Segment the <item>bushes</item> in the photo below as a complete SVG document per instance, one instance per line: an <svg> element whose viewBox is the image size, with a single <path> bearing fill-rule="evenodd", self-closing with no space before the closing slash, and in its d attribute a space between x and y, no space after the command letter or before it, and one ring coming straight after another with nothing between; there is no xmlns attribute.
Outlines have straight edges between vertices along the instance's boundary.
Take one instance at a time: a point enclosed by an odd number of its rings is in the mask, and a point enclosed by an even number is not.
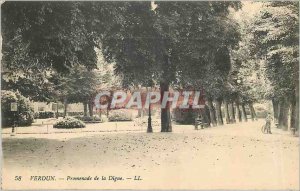
<svg viewBox="0 0 300 191"><path fill-rule="evenodd" d="M42 112L37 112L34 114L34 118L37 119L44 119L51 118L55 118L55 114L56 116L55 112L51 111L40 111Z"/></svg>
<svg viewBox="0 0 300 191"><path fill-rule="evenodd" d="M89 116L77 116L73 117L75 118L82 121L87 122L93 123L94 122L98 122L98 123L102 122L100 117L96 115L92 116L93 117Z"/></svg>
<svg viewBox="0 0 300 191"><path fill-rule="evenodd" d="M46 111L44 112L39 112L39 119L54 118L55 118L55 113L51 111L47 111L49 112Z"/></svg>
<svg viewBox="0 0 300 191"><path fill-rule="evenodd" d="M84 112L68 112L68 116L83 116L84 114Z"/></svg>
<svg viewBox="0 0 300 191"><path fill-rule="evenodd" d="M35 112L34 115L34 119L38 119L39 117L39 112Z"/></svg>
<svg viewBox="0 0 300 191"><path fill-rule="evenodd" d="M71 117L67 117L65 118L64 118L60 120L53 125L53 128L63 128L67 129L76 128L85 128L85 124L81 121L77 119Z"/></svg>
<svg viewBox="0 0 300 191"><path fill-rule="evenodd" d="M58 115L58 117L63 117L64 115L64 113L62 112L57 112L59 113L52 111L42 111L40 112L35 112L34 115L34 119L43 119L52 118L56 118L57 113Z"/></svg>
<svg viewBox="0 0 300 191"><path fill-rule="evenodd" d="M124 110L114 110L112 111L111 111L109 116L108 119L110 121L132 121L132 114L131 112L127 110L128 111Z"/></svg>
<svg viewBox="0 0 300 191"><path fill-rule="evenodd" d="M64 113L63 112L62 112L55 113L55 116L58 114L58 117L64 117Z"/></svg>
<svg viewBox="0 0 300 191"><path fill-rule="evenodd" d="M75 116L74 118L78 119L87 123L96 123L107 122L108 120L106 116L102 116L100 117L97 115L93 115L93 117L87 116Z"/></svg>
<svg viewBox="0 0 300 191"><path fill-rule="evenodd" d="M31 125L34 119L34 114L33 109L29 100L17 92L17 93L11 91L1 90L1 103L2 123L2 127L4 127L13 126L14 122L15 121L18 126L27 126ZM18 104L18 111L16 112L11 111L11 103L13 102L17 102Z"/></svg>
<svg viewBox="0 0 300 191"><path fill-rule="evenodd" d="M35 112L34 115L34 119L41 119L56 118L57 113L53 111L42 111L38 112ZM83 115L83 112L68 112L68 116L71 116L77 118L79 116ZM62 112L58 112L58 117L63 117L64 115L64 113ZM81 118L80 120L82 120Z"/></svg>

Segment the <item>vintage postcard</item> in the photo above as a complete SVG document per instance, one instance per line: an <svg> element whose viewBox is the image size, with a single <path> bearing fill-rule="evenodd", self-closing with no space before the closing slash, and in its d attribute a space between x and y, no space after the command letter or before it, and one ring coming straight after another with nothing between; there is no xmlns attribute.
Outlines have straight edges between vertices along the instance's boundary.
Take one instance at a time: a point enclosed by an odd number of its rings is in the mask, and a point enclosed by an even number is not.
<svg viewBox="0 0 300 191"><path fill-rule="evenodd" d="M164 190L299 190L299 1L88 1L4 1L1 5L1 118L2 155L1 190L12 190L77 189L84 190L91 189Z"/></svg>

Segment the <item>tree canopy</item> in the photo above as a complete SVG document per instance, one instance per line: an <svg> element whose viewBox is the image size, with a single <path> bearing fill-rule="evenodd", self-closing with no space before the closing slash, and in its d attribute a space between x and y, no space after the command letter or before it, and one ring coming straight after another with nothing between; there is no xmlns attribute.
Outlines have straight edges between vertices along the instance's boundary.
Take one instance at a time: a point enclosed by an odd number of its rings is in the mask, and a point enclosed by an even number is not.
<svg viewBox="0 0 300 191"><path fill-rule="evenodd" d="M299 7L299 2L266 2L259 13L254 17L250 19L243 18L239 20L235 19L232 13L242 8L242 3L234 1L217 2L213 1L190 2L178 1L167 2L161 1L153 2L147 1L97 2L6 2L2 4L2 35L3 39L2 76L3 88L17 90L34 100L52 101L53 97L68 98L70 102L81 102L94 96L99 89L106 88L102 84L113 80L109 74L103 72L108 65L98 70L99 66L99 53L102 57L102 62L114 63L110 71L119 76L123 87L129 87L135 85L149 86L150 82L160 85L161 92L168 91L170 86L182 88L192 86L196 89L204 89L212 107L212 100L218 104L218 116L222 118L220 105L223 100L231 102L235 101L239 109L239 102L251 103L261 99L286 99L295 101L298 97L298 71L299 53L298 49ZM169 108L161 110L162 131L172 131Z"/></svg>

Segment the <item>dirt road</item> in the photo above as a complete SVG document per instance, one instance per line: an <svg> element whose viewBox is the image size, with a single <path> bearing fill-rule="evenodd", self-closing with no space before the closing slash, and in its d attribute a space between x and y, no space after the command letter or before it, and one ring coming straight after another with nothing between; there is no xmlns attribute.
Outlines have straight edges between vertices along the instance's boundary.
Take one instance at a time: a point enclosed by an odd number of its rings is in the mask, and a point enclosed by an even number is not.
<svg viewBox="0 0 300 191"><path fill-rule="evenodd" d="M14 137L3 135L3 181L2 185L4 189L45 188L49 189L56 188L64 189L69 188L76 189L80 188L109 189L117 188L130 189L243 189L299 189L299 139L277 129L273 129L273 135L262 134L260 130L263 121L254 121L256 122L240 123L195 131L191 125L175 125L173 133L161 133L157 132L150 134L139 132L105 133L74 133L18 135ZM55 176L53 180L46 181L31 176ZM22 176L20 180L15 176Z"/></svg>

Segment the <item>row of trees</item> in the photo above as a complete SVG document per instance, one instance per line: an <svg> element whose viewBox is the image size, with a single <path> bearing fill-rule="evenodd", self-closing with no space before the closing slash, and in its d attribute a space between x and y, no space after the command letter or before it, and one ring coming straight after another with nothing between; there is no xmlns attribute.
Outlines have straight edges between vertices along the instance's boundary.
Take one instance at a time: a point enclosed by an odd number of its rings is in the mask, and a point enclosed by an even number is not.
<svg viewBox="0 0 300 191"><path fill-rule="evenodd" d="M238 43L238 38L237 27L234 21L229 18L229 7L238 9L240 5L238 2L227 2L223 3L215 2L158 2L154 5L149 2L124 3L121 15L118 9L110 11L113 25L102 41L102 47L107 58L112 58L116 63L116 72L124 77L123 84L126 86L134 84L138 84L148 87L151 80L160 87L160 91L164 92L169 90L170 86L181 88L192 86L197 90L204 88L207 91L211 90L212 96L218 87L210 83L215 82L223 83L230 68L230 63L228 59L224 62L223 58L229 57L229 49ZM161 109L161 132L172 132L171 114L169 108ZM119 27L116 31L114 21L117 21ZM118 19L119 16L122 15L122 19Z"/></svg>
<svg viewBox="0 0 300 191"><path fill-rule="evenodd" d="M261 11L256 14L252 17L245 17L240 21L242 38L239 49L235 50L233 55L240 64L237 76L244 79L245 83L240 88L240 95L248 97L250 95L257 100L263 99L272 101L275 123L278 123L278 127L287 130L288 126L292 129L298 129L299 123L299 33L299 2L269 2L262 4ZM257 84L253 79L253 73L259 79ZM290 112L290 126L288 123L288 118Z"/></svg>
<svg viewBox="0 0 300 191"><path fill-rule="evenodd" d="M296 66L297 56L292 53L298 54L295 43L292 49L285 49L268 56L267 59L261 59L263 55L269 54L280 45L290 46L289 41L279 33L278 42L273 42L276 38L261 29L273 31L264 25L274 26L274 30L284 31L289 35L287 26L297 28L297 24L289 22L275 10L276 17L283 26L279 30L277 24L272 24L273 20L262 15L256 21L238 20L233 18L233 12L241 8L241 2L167 2L159 1L154 3L150 2L5 2L2 7L3 64L5 68L5 74L2 79L7 89L14 89L35 100L59 100L64 101L65 105L69 102L84 102L86 112L88 104L91 112L91 100L97 92L106 87L116 84L109 72L102 73L107 66L102 66L105 62L114 63L114 74L119 76L121 80L121 86L125 88L138 86L151 87L158 84L161 92L168 91L170 87L182 89L193 86L195 90L205 89L207 101L213 125L223 124L223 116L221 110L221 104L225 105L225 118L227 123L234 123L234 104L240 121L246 115L245 108L248 104L253 118L255 113L253 107L253 103L262 98L263 91L258 91L260 79L252 80L248 75L257 70L258 60L263 60L269 69L265 72L270 85L274 90L274 100L283 100L283 96L278 96L277 90L283 91L285 82L281 81L276 74L289 75L293 72L291 79L298 79L294 68L274 69L274 59L289 66ZM161 109L161 132L168 132L172 131L170 108ZM296 23L294 16L297 3L273 3L269 5L274 8L285 7ZM99 54L103 55L104 60L100 60L102 67L98 72L94 70L99 65ZM297 80L294 80L290 88L296 95ZM297 95L292 99L297 105ZM281 95L291 95L289 91ZM295 117L298 111L293 109ZM291 58L295 60L289 65ZM280 109L280 113L284 113L284 109ZM251 22L250 27L245 22ZM298 124L297 120L293 123Z"/></svg>
<svg viewBox="0 0 300 191"><path fill-rule="evenodd" d="M118 79L112 73L114 69L105 62L98 61L97 66L98 69L88 70L85 66L77 65L70 68L68 73L61 73L54 70L47 70L46 72L35 74L32 72L16 74L15 71L8 70L2 74L2 89L11 90L21 92L25 96L35 101L54 102L62 102L64 106L64 112L63 116L67 115L68 103L82 103L84 107L84 116L88 115L93 116L94 98L99 91L105 89L109 89L119 84ZM100 61L101 59L101 52L97 51Z"/></svg>

